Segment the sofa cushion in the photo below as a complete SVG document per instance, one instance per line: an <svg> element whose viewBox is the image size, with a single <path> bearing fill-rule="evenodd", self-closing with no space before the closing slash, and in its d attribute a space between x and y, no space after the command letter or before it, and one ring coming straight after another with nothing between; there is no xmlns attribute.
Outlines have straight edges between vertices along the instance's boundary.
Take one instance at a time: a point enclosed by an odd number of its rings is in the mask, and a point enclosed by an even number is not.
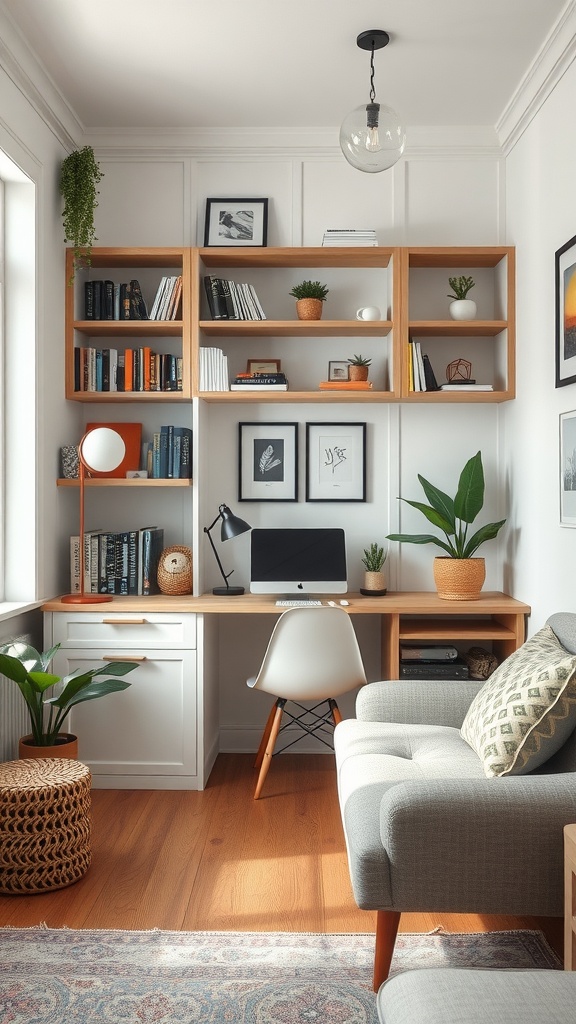
<svg viewBox="0 0 576 1024"><path fill-rule="evenodd" d="M487 777L527 774L541 765L559 750L576 726L576 655L569 654L559 641L550 626L546 625L498 667L474 698L462 725L461 735L479 756Z"/></svg>

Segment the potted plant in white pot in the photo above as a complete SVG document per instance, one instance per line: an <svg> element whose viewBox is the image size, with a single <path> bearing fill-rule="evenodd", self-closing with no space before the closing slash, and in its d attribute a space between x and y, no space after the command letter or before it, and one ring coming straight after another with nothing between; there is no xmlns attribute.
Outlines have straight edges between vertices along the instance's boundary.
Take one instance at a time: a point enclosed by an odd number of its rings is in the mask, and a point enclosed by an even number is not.
<svg viewBox="0 0 576 1024"><path fill-rule="evenodd" d="M463 321L472 320L476 318L477 308L475 301L467 298L469 292L475 285L472 277L466 276L459 276L457 277L449 277L449 284L453 292L447 296L453 300L450 304L449 309L452 319Z"/></svg>
<svg viewBox="0 0 576 1024"><path fill-rule="evenodd" d="M121 678L138 666L133 662L110 662L87 671L77 670L61 678L48 670L60 643L43 654L23 642L13 642L0 647L0 674L17 683L27 706L31 728L31 734L21 739L19 745L19 757L77 757L78 749L77 737L72 734L62 732L65 720L74 705L125 689L132 685ZM48 696L58 684L60 688L56 694Z"/></svg>
<svg viewBox="0 0 576 1024"><path fill-rule="evenodd" d="M364 587L359 589L363 595L370 596L383 596L387 589L383 567L387 557L387 552L385 552L383 547L374 542L364 551L364 555L361 560L365 568L364 579Z"/></svg>
<svg viewBox="0 0 576 1024"><path fill-rule="evenodd" d="M485 577L485 561L483 557L475 557L475 553L483 543L496 537L506 520L487 524L468 537L469 528L483 508L485 486L481 452L479 451L465 465L460 475L456 496L452 498L432 484L419 474L418 479L430 504L400 498L405 502L420 511L429 522L443 532L446 540L432 534L389 534L386 539L402 543L425 544L434 544L448 554L434 558L434 577L439 598L451 600L478 600Z"/></svg>
<svg viewBox="0 0 576 1024"><path fill-rule="evenodd" d="M312 281L306 280L299 284L294 286L289 294L297 299L296 307L298 319L303 320L316 320L321 319L322 313L322 304L325 300L329 290L327 286L318 281Z"/></svg>

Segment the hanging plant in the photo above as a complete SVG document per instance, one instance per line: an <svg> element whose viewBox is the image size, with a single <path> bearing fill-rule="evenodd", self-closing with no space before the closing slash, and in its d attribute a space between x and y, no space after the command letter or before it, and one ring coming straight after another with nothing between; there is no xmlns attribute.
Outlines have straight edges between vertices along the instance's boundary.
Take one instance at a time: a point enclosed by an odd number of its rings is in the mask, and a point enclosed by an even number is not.
<svg viewBox="0 0 576 1024"><path fill-rule="evenodd" d="M64 201L63 220L65 242L72 244L74 251L74 270L90 265L91 246L96 239L94 224L94 211L97 205L97 185L103 176L98 163L95 158L92 147L86 146L69 154L62 163L59 188Z"/></svg>

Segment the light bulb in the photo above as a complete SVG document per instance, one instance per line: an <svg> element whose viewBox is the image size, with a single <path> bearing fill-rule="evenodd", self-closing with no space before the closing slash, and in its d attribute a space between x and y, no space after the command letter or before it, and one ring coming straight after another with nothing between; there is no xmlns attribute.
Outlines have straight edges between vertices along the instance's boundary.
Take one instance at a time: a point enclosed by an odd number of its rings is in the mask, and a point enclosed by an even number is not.
<svg viewBox="0 0 576 1024"><path fill-rule="evenodd" d="M397 114L391 108L372 102L361 106L352 111L343 121L340 131L340 146L347 161L355 168L368 173L377 173L393 166L399 159L405 148L406 136Z"/></svg>
<svg viewBox="0 0 576 1024"><path fill-rule="evenodd" d="M370 152L377 152L380 147L380 143L378 131L377 127L372 128L368 127L368 134L366 140L366 149Z"/></svg>

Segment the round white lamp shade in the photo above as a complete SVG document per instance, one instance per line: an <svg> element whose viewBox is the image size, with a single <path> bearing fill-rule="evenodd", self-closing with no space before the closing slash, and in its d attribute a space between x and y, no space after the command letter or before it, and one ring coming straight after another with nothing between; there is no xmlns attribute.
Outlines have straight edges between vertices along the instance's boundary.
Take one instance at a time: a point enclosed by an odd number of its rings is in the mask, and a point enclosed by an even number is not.
<svg viewBox="0 0 576 1024"><path fill-rule="evenodd" d="M339 141L344 157L356 169L369 173L378 173L391 167L399 160L405 148L406 134L394 110L384 105L379 105L377 128L369 127L366 104L356 108L347 115L341 125Z"/></svg>
<svg viewBox="0 0 576 1024"><path fill-rule="evenodd" d="M97 472L110 472L118 467L124 458L126 449L124 441L118 432L108 427L98 427L89 431L83 438L79 447L80 458L87 469Z"/></svg>

